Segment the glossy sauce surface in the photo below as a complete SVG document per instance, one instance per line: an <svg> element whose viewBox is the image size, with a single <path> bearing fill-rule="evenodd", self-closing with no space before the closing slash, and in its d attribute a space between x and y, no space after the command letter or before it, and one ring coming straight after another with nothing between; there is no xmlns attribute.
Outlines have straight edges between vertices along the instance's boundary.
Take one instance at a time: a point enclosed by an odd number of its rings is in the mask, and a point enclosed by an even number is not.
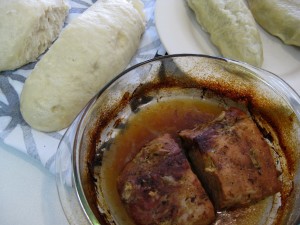
<svg viewBox="0 0 300 225"><path fill-rule="evenodd" d="M176 138L178 131L185 129L190 129L197 125L208 122L216 118L223 109L220 105L199 99L188 99L175 99L163 101L143 107L139 112L135 114L125 123L125 127L117 136L114 140L108 151L104 154L102 164L101 175L101 179L103 194L114 218L120 224L133 224L126 212L123 206L116 188L117 178L124 167L137 153L146 143L159 136L165 133L169 133ZM218 213L216 224L257 224L265 211L267 200L266 200L247 208Z"/></svg>

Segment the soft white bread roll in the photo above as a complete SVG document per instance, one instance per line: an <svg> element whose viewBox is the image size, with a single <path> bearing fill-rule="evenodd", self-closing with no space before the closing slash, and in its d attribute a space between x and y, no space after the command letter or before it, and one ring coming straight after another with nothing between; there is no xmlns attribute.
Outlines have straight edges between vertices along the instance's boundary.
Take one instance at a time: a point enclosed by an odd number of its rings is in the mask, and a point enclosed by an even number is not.
<svg viewBox="0 0 300 225"><path fill-rule="evenodd" d="M35 61L38 57L41 54L46 50L58 35L61 30L68 12L69 7L64 0L0 0L0 71L15 69L30 62Z"/></svg>
<svg viewBox="0 0 300 225"><path fill-rule="evenodd" d="M229 58L246 62L255 66L261 66L263 61L263 51L261 39L257 27L256 23L249 9L243 0L187 0L189 6L195 13L196 19L205 31L209 33L212 42L220 51L223 56Z"/></svg>
<svg viewBox="0 0 300 225"><path fill-rule="evenodd" d="M29 76L26 81L21 94L21 112L26 122L35 129L47 132L60 130L68 126L80 111L87 103L99 90L103 85L126 68L137 49L139 45L141 36L144 31L145 27L144 15L142 11L143 6L140 0L131 1L129 0L99 0L82 14L76 18L64 29L59 37L49 50L37 64L35 68Z"/></svg>
<svg viewBox="0 0 300 225"><path fill-rule="evenodd" d="M271 34L278 37L286 44L300 46L300 0L248 0L249 6L252 13L257 22L267 31Z"/></svg>

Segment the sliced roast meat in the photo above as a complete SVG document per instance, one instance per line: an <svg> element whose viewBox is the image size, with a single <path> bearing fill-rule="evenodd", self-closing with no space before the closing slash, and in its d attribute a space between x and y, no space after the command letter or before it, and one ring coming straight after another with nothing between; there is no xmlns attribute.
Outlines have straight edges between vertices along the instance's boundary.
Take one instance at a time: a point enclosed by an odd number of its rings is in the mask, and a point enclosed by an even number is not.
<svg viewBox="0 0 300 225"><path fill-rule="evenodd" d="M271 148L250 116L242 110L233 107L221 113L219 117L210 123L195 128L191 130L186 130L179 132L182 140L192 164L201 180L203 185L208 193L209 193L214 204L217 209L229 208L248 205L280 191L281 183L278 179L278 173L275 166L274 160L271 154Z"/></svg>
<svg viewBox="0 0 300 225"><path fill-rule="evenodd" d="M130 215L136 224L150 225L159 224L169 225L195 224L200 225L209 224L214 221L215 215L213 206L196 175L192 171L189 163L184 153L177 142L168 134L166 134L153 140L143 147L133 160L129 162L119 176L117 184L118 191L129 215Z"/></svg>

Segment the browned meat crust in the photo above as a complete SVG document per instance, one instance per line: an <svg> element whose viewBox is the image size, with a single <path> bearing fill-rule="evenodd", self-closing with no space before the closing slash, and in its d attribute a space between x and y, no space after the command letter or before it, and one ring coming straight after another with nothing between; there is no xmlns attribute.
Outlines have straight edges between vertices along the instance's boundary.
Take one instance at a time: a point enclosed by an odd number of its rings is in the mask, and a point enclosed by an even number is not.
<svg viewBox="0 0 300 225"><path fill-rule="evenodd" d="M200 182L192 171L188 161L182 150L179 146L169 134L166 134L161 137L155 139L142 148L141 150L132 161L128 163L122 172L119 177L117 186L122 200L129 214L137 224L165 224L179 225L186 224L195 224L199 225L206 224L210 224L215 218L214 208Z"/></svg>
<svg viewBox="0 0 300 225"><path fill-rule="evenodd" d="M265 140L253 120L244 112L236 108L232 108L222 113L217 119L206 125L192 130L187 130L179 132L184 144L187 148L188 154L192 163L208 193L210 194L216 208L221 209L246 205L258 201L279 191L281 187L281 183L278 179L278 173L275 167L274 160L270 151L270 147Z"/></svg>

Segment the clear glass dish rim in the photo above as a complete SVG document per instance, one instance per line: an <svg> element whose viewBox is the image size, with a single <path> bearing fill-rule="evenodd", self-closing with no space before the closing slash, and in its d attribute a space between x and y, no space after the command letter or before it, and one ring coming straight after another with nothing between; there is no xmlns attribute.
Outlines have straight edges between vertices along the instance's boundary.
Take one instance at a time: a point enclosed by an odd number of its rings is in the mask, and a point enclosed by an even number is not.
<svg viewBox="0 0 300 225"><path fill-rule="evenodd" d="M74 186L78 202L81 208L87 219L91 225L101 225L91 209L84 193L83 187L81 183L79 166L77 162L80 148L79 147L81 139L81 135L84 129L82 126L84 119L91 107L97 100L101 95L105 91L117 80L129 72L137 68L152 62L159 61L169 58L192 57L208 58L211 59L225 61L250 70L255 77L275 91L286 100L294 111L300 122L300 97L298 93L286 82L282 78L275 74L266 70L259 68L253 66L246 63L226 58L207 55L201 54L172 54L170 55L166 55L153 58L134 65L126 69L118 75L112 79L105 85L98 92L87 104L78 115L71 125L73 124L76 119L80 118L76 125L76 129L73 146L72 153L72 178L74 182ZM62 138L60 143L68 133L71 126L69 126ZM300 216L299 214L296 220L300 222ZM59 173L57 165L56 167L56 174ZM290 104L290 102L298 103L296 105ZM282 92L279 93L275 90L279 90ZM272 80L267 80L267 78L272 78ZM62 201L60 194L60 201ZM58 161L57 157L55 161Z"/></svg>

